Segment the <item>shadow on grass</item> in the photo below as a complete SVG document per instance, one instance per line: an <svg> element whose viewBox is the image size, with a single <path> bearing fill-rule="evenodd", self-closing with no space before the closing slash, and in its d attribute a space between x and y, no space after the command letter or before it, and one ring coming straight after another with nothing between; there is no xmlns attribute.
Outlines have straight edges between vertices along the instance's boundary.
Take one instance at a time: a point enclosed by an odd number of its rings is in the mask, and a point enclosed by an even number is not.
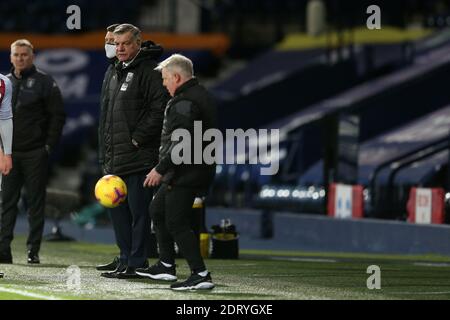
<svg viewBox="0 0 450 320"><path fill-rule="evenodd" d="M177 293L181 295L186 294L193 294L201 296L209 296L214 297L219 296L226 297L230 297L234 299L245 298L272 298L274 299L278 297L268 294L248 293L226 292L218 291L221 287L225 287L227 286L216 285L215 289L209 290L189 290L181 291L173 290L168 286L164 288L158 287L147 287L142 290L168 290L174 293Z"/></svg>
<svg viewBox="0 0 450 320"><path fill-rule="evenodd" d="M17 263L13 265L15 265L25 267L40 269L39 268L45 269L48 268L54 268L65 269L73 265L75 265L77 264L49 264L45 263L37 264ZM80 269L95 269L95 267L91 266L79 266L77 265Z"/></svg>
<svg viewBox="0 0 450 320"><path fill-rule="evenodd" d="M267 294L249 293L224 292L218 292L213 289L214 290L207 290L209 291L203 290L204 291L199 290L195 291L184 291L188 293L193 293L197 295L206 296L219 296L230 297L234 299L245 298L272 298L276 300L277 296Z"/></svg>
<svg viewBox="0 0 450 320"><path fill-rule="evenodd" d="M122 279L128 282L137 283L159 285L165 285L169 288L171 284L175 283L175 281L170 282L161 280L155 280L147 278L141 278L137 279Z"/></svg>

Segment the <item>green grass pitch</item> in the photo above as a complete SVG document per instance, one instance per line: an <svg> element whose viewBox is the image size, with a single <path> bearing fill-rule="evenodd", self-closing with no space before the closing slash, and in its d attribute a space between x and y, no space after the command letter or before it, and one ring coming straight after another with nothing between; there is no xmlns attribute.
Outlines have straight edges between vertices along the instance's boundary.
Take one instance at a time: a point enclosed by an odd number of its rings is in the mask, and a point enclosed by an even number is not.
<svg viewBox="0 0 450 320"><path fill-rule="evenodd" d="M344 254L330 253L259 251L241 250L241 257L237 260L226 260L206 259L207 267L212 273L216 288L206 292L175 292L170 290L167 283L150 279L128 280L107 279L100 277L94 266L111 260L117 252L116 246L75 242L43 243L40 265L26 265L25 239L20 237L13 242L14 265L0 264L0 272L5 272L5 277L0 280L0 299L121 299L216 300L251 300L362 299L450 299L450 257L430 255L417 256L403 255ZM367 289L367 280L371 275L366 272L369 265L378 265L381 271L381 289ZM72 265L78 266L80 271L80 283L79 287L68 281L67 268ZM189 272L185 259L178 259L178 278L184 281Z"/></svg>

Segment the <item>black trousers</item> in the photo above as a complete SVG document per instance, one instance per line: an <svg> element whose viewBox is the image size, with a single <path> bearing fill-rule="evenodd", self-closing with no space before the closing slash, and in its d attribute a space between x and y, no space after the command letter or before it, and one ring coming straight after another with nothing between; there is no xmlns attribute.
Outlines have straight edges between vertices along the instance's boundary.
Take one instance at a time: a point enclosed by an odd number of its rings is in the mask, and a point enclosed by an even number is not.
<svg viewBox="0 0 450 320"><path fill-rule="evenodd" d="M39 253L44 228L45 216L45 208L46 188L48 176L48 154L44 147L43 148L25 152L13 152L12 156L13 162L13 167L10 173L2 178L2 208L0 225L0 251L10 250L10 246L13 239L13 233L18 212L18 202L20 198L22 186L25 186L26 197L28 208L29 233L27 241L27 248L35 253Z"/></svg>
<svg viewBox="0 0 450 320"><path fill-rule="evenodd" d="M150 210L153 221L160 252L160 260L166 263L174 264L175 260L174 240L175 241L182 255L187 261L192 272L201 272L207 269L201 256L198 237L192 227L194 220L192 206L196 195L196 191L192 189L173 186L169 186L164 183L159 189L151 203Z"/></svg>
<svg viewBox="0 0 450 320"><path fill-rule="evenodd" d="M151 188L144 188L143 183L148 172L141 172L120 177L126 182L128 194L126 202L115 208L108 209L111 217L117 244L120 250L120 259L122 263L132 267L139 267L143 266L149 255L149 247L151 227L150 221L150 217L148 213L150 203L152 199L153 191Z"/></svg>

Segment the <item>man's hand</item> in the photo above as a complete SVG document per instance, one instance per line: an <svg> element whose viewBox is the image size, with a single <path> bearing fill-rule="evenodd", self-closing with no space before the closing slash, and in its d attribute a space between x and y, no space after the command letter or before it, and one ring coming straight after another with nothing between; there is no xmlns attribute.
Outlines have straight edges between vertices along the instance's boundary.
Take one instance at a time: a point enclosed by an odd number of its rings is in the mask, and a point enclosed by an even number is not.
<svg viewBox="0 0 450 320"><path fill-rule="evenodd" d="M12 168L12 159L11 155L4 155L3 158L3 163L2 174L4 175L8 175Z"/></svg>
<svg viewBox="0 0 450 320"><path fill-rule="evenodd" d="M0 151L0 174L3 174L4 170L5 172L6 161L5 157L3 153L3 152Z"/></svg>
<svg viewBox="0 0 450 320"><path fill-rule="evenodd" d="M0 151L0 173L4 175L8 175L12 168L12 160L11 155L4 155L3 152Z"/></svg>
<svg viewBox="0 0 450 320"><path fill-rule="evenodd" d="M146 178L143 185L145 187L147 186L152 187L156 186L160 184L162 179L162 175L157 172L155 168L154 168L149 172L151 173L147 174Z"/></svg>

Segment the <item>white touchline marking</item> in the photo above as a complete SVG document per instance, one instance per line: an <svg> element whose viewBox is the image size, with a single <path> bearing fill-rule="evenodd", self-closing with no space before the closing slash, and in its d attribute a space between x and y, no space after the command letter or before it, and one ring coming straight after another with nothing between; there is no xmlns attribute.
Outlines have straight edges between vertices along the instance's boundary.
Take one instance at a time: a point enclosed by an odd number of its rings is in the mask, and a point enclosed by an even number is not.
<svg viewBox="0 0 450 320"><path fill-rule="evenodd" d="M434 263L418 262L414 262L413 265L417 266L421 266L438 267L450 267L450 263Z"/></svg>
<svg viewBox="0 0 450 320"><path fill-rule="evenodd" d="M52 296L50 296L33 293L21 290L19 290L8 288L4 288L0 287L0 292L3 292L12 293L24 296L38 299L49 300L60 300L62 299Z"/></svg>
<svg viewBox="0 0 450 320"><path fill-rule="evenodd" d="M435 295L446 294L450 294L450 291L444 291L440 292L438 291L436 292L387 292L390 294L400 294L417 295Z"/></svg>
<svg viewBox="0 0 450 320"><path fill-rule="evenodd" d="M312 258L299 258L281 257L271 257L270 260L288 261L292 261L311 262L322 262L331 263L335 263L338 261L331 259Z"/></svg>

